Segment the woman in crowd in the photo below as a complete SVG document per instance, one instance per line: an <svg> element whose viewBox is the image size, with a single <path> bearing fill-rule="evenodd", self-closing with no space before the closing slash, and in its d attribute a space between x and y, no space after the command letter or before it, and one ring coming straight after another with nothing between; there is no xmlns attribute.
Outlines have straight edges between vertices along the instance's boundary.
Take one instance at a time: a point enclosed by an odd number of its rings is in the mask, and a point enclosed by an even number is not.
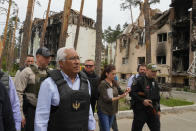
<svg viewBox="0 0 196 131"><path fill-rule="evenodd" d="M101 76L101 81L99 87L98 85L99 94L100 94L99 96L97 108L98 114L99 119L102 131L110 131L110 128L112 124L114 117L118 110L118 100L126 96L127 94L127 92L124 93L120 95L118 94L118 90L117 88L118 86L114 78L116 74L115 66L111 65L106 65L104 69Z"/></svg>

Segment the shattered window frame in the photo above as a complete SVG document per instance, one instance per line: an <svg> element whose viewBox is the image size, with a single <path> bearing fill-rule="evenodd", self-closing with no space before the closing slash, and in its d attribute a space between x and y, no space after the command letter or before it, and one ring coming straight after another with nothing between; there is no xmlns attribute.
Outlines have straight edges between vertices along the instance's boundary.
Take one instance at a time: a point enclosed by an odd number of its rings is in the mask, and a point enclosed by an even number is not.
<svg viewBox="0 0 196 131"><path fill-rule="evenodd" d="M156 57L157 61L157 64L166 64L166 56L158 56Z"/></svg>
<svg viewBox="0 0 196 131"><path fill-rule="evenodd" d="M162 43L167 42L168 36L167 37L167 32L163 33L161 33L157 34L157 41L158 43Z"/></svg>
<svg viewBox="0 0 196 131"><path fill-rule="evenodd" d="M145 64L145 57L139 57L137 58L138 60L138 64Z"/></svg>
<svg viewBox="0 0 196 131"><path fill-rule="evenodd" d="M127 64L128 63L128 59L124 57L123 59L122 57L122 64Z"/></svg>

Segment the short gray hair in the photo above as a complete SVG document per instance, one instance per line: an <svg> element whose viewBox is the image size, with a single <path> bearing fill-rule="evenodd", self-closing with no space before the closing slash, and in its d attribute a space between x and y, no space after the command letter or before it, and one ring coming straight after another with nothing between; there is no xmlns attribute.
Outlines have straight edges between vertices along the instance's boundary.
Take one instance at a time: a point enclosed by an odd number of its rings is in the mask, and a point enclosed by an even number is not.
<svg viewBox="0 0 196 131"><path fill-rule="evenodd" d="M65 51L66 50L71 49L75 49L72 47L61 47L63 48L59 48L57 52L57 56L56 59L57 63L60 61L65 60L65 58L67 55Z"/></svg>

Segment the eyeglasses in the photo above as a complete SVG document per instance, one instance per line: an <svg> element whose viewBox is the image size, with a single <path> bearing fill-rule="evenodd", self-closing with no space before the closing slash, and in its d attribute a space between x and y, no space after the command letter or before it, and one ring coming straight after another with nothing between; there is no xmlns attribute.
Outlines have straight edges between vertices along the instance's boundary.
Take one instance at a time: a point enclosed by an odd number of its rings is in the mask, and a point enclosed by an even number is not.
<svg viewBox="0 0 196 131"><path fill-rule="evenodd" d="M69 58L65 58L64 60L69 60L73 61L76 60L80 60L80 57L78 56L73 56Z"/></svg>
<svg viewBox="0 0 196 131"><path fill-rule="evenodd" d="M90 68L94 66L95 65L85 65L85 67Z"/></svg>

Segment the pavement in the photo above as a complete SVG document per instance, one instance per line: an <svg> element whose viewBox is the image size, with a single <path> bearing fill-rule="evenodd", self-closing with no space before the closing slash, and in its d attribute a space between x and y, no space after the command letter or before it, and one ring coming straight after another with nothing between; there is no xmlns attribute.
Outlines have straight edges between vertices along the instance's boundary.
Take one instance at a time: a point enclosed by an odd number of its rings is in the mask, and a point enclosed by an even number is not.
<svg viewBox="0 0 196 131"><path fill-rule="evenodd" d="M161 131L195 131L196 129L196 104L192 104L194 105L183 106L169 107L162 105L161 106ZM117 116L117 120L119 128L119 131L130 131L131 129L132 122L133 118L133 112L132 110L128 110L126 111L119 111L116 116ZM196 103L196 93L185 92L179 91L172 91L171 93L173 98L177 98L189 101ZM143 129L143 131L149 131L149 130L146 124ZM96 131L100 131L99 130L98 124L96 130ZM164 96L168 94L166 93L162 94L164 95ZM95 113L95 117L97 120L97 116Z"/></svg>
<svg viewBox="0 0 196 131"><path fill-rule="evenodd" d="M161 125L161 131L196 131L196 111L182 111L184 112L173 113L161 114L161 119L160 117ZM133 119L131 118L122 118L124 119L119 119L117 120L118 126L119 131L131 131L131 128ZM150 131L146 124L145 124L142 131ZM94 131L99 131L99 127L97 123L96 130ZM110 130L112 131L112 129Z"/></svg>

